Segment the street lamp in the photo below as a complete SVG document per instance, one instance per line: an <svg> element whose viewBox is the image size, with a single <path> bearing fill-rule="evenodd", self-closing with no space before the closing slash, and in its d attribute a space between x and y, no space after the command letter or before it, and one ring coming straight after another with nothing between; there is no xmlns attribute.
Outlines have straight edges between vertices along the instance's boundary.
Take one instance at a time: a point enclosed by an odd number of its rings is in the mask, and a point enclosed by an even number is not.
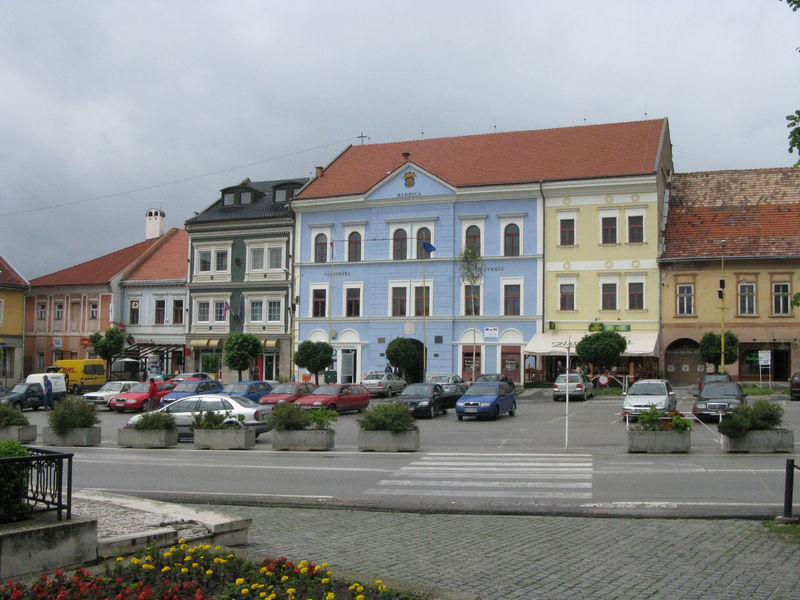
<svg viewBox="0 0 800 600"><path fill-rule="evenodd" d="M720 303L721 314L720 325L721 352L719 369L720 373L725 373L725 335L724 324L725 302L725 290L724 267L724 256L725 248L727 244L727 240L723 239L720 240L721 252L721 271L718 292Z"/></svg>
<svg viewBox="0 0 800 600"><path fill-rule="evenodd" d="M289 302L290 321L289 326L289 338L290 346L289 350L290 372L290 381L295 382L294 353L294 337L295 315L295 283L298 276L295 276L289 269L285 267L281 269L287 274L287 281L291 280L291 285L288 298Z"/></svg>

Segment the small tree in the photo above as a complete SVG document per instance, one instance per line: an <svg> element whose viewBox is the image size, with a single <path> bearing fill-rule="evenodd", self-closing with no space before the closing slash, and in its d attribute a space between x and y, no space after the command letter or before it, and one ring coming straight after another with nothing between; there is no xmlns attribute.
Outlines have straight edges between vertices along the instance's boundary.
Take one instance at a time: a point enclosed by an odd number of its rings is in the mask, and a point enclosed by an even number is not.
<svg viewBox="0 0 800 600"><path fill-rule="evenodd" d="M214 352L206 352L201 354L201 368L203 372L216 374L219 370L219 359L218 355Z"/></svg>
<svg viewBox="0 0 800 600"><path fill-rule="evenodd" d="M584 337L577 344L575 350L580 360L586 363L590 363L598 368L611 366L616 364L620 357L627 347L627 341L623 336L616 332L610 331L604 331L591 334Z"/></svg>
<svg viewBox="0 0 800 600"><path fill-rule="evenodd" d="M408 338L395 338L387 345L385 354L387 359L392 366L400 369L403 377L406 378L406 372L414 367L419 360L419 355L417 345Z"/></svg>
<svg viewBox="0 0 800 600"><path fill-rule="evenodd" d="M300 343L294 355L294 361L297 366L306 369L315 375L315 383L319 384L318 374L332 363L334 355L334 350L331 344L324 342L317 342L305 341Z"/></svg>
<svg viewBox="0 0 800 600"><path fill-rule="evenodd" d="M475 289L480 283L485 272L485 266L480 254L480 248L472 244L467 244L458 256L461 279L464 284L471 287L470 302L470 310L472 317L473 340L472 349L472 380L475 380L476 352L476 317L479 307L478 298L475 293Z"/></svg>
<svg viewBox="0 0 800 600"><path fill-rule="evenodd" d="M235 332L228 335L225 341L223 359L225 366L232 370L236 370L238 374L238 380L242 382L242 371L249 370L252 364L257 360L261 353L262 349L262 344L258 337L252 334Z"/></svg>
<svg viewBox="0 0 800 600"><path fill-rule="evenodd" d="M715 368L715 372L719 372L720 358L722 350L721 345L721 335L710 332L702 337L700 343L700 358L706 362L713 364ZM725 355L724 364L726 365L735 363L738 359L738 337L730 331L725 331Z"/></svg>
<svg viewBox="0 0 800 600"><path fill-rule="evenodd" d="M93 346L95 352L98 356L106 361L106 376L110 371L110 363L113 357L117 355L122 351L125 341L123 331L117 327L112 327L106 330L105 334L97 332L88 337Z"/></svg>

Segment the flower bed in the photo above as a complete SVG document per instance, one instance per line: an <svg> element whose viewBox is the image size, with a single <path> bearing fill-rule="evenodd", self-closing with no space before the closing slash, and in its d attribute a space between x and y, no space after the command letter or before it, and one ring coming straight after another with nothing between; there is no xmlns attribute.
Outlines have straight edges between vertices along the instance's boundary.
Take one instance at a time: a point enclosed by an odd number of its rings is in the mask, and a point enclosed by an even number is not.
<svg viewBox="0 0 800 600"><path fill-rule="evenodd" d="M65 600L101 600L107 598L118 600L224 600L251 598L270 600L423 600L423 596L390 590L379 580L371 584L349 583L334 577L327 564L316 565L304 560L296 564L283 557L257 563L241 558L219 546L203 545L190 547L181 540L178 546L157 550L149 548L126 559L122 557L104 564L104 575L95 575L84 569L77 569L72 576L58 570L51 576L45 574L27 585L11 581L0 586L0 600L31 600L43 598Z"/></svg>

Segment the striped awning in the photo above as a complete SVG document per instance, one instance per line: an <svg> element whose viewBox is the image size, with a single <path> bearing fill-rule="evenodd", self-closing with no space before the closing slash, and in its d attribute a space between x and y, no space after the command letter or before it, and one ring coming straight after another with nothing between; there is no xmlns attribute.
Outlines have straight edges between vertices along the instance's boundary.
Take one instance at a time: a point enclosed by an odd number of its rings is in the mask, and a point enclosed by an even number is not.
<svg viewBox="0 0 800 600"><path fill-rule="evenodd" d="M278 340L273 338L262 338L262 342L265 349L266 348L272 349L277 348L278 344Z"/></svg>
<svg viewBox="0 0 800 600"><path fill-rule="evenodd" d="M212 348L214 347L218 347L222 341L221 339L217 338L210 339L206 338L199 339L191 340L190 345L195 348L201 348L208 347Z"/></svg>

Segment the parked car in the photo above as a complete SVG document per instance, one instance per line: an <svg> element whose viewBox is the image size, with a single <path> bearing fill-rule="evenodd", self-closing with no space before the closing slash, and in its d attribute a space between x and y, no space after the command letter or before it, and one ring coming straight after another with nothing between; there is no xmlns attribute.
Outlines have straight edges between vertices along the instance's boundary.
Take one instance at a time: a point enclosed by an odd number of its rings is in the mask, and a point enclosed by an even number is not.
<svg viewBox="0 0 800 600"><path fill-rule="evenodd" d="M406 381L393 373L381 372L371 372L362 379L361 383L371 394L389 397L393 396L401 392L406 386Z"/></svg>
<svg viewBox="0 0 800 600"><path fill-rule="evenodd" d="M790 386L790 400L795 401L800 399L800 372L795 372L789 380Z"/></svg>
<svg viewBox="0 0 800 600"><path fill-rule="evenodd" d="M143 382L135 385L127 392L118 394L108 401L108 406L109 410L116 410L119 412L123 412L127 410L142 411L147 405L149 397L149 382ZM157 382L157 398L161 398L173 390L175 385L170 382Z"/></svg>
<svg viewBox="0 0 800 600"><path fill-rule="evenodd" d="M39 373L29 374L24 381L29 384L34 383L38 383L44 390L44 377L47 376L52 385L53 397L54 404L66 399L68 388L66 382L66 378L63 373L55 372L50 372L46 373Z"/></svg>
<svg viewBox="0 0 800 600"><path fill-rule="evenodd" d="M553 392L553 401L566 400L567 390L571 399L577 400L579 399L586 400L594 395L594 384L582 373L571 373L568 375L563 373L558 375L554 383Z"/></svg>
<svg viewBox="0 0 800 600"><path fill-rule="evenodd" d="M178 383L173 390L160 398L160 405L163 406L182 398L194 395L218 393L222 392L223 387L222 383L216 380L200 379L186 379Z"/></svg>
<svg viewBox="0 0 800 600"><path fill-rule="evenodd" d="M11 405L19 410L23 410L29 408L36 410L44 406L44 391L41 384L34 382L30 383L22 382L15 385L12 389L0 394L0 403L6 403Z"/></svg>
<svg viewBox="0 0 800 600"><path fill-rule="evenodd" d="M271 391L272 386L265 381L242 381L240 382L228 383L223 386L222 393L234 396L241 396L246 397L254 402L258 403L261 397Z"/></svg>
<svg viewBox="0 0 800 600"><path fill-rule="evenodd" d="M323 384L316 388L309 394L300 397L295 401L305 409L322 408L327 408L341 412L353 410L361 413L370 403L370 392L363 386L359 384Z"/></svg>
<svg viewBox="0 0 800 600"><path fill-rule="evenodd" d="M732 381L730 374L726 373L708 373L701 377L698 383L698 387L697 392L701 392L705 385L709 383L726 382Z"/></svg>
<svg viewBox="0 0 800 600"><path fill-rule="evenodd" d="M307 382L291 382L287 383L280 383L274 386L270 392L262 396L259 401L263 405L273 406L281 402L294 402L299 398L312 392L316 387L313 383Z"/></svg>
<svg viewBox="0 0 800 600"><path fill-rule="evenodd" d="M179 437L185 439L193 438L192 424L194 420L194 415L209 411L226 415L233 420L238 420L241 415L245 426L254 430L257 436L270 430L266 421L269 414L268 409L245 397L214 394L199 395L184 397L161 408L156 411L172 414L175 419ZM129 420L125 427L131 427L142 415L136 415Z"/></svg>
<svg viewBox="0 0 800 600"><path fill-rule="evenodd" d="M630 420L636 420L640 412L647 410L652 406L662 411L675 411L677 403L676 396L669 381L660 379L641 379L633 383L628 390L623 401L622 415Z"/></svg>
<svg viewBox="0 0 800 600"><path fill-rule="evenodd" d="M134 381L107 381L100 389L94 392L90 392L83 395L84 400L98 406L108 407L108 402L114 397L121 393L128 392L140 382Z"/></svg>
<svg viewBox="0 0 800 600"><path fill-rule="evenodd" d="M474 381L477 382L505 382L514 385L516 384L503 374L493 373L485 373L477 376Z"/></svg>
<svg viewBox="0 0 800 600"><path fill-rule="evenodd" d="M452 398L452 406L447 407L455 408L455 401L460 398L469 386L469 383L464 381L458 374L449 374L447 375L433 375L428 378L428 383L435 383L442 386L443 396L448 399L448 403Z"/></svg>
<svg viewBox="0 0 800 600"><path fill-rule="evenodd" d="M207 373L201 372L183 372L173 376L168 380L173 381L177 380L182 381L188 379L212 379Z"/></svg>
<svg viewBox="0 0 800 600"><path fill-rule="evenodd" d="M453 399L452 405L448 406L444 397L441 385L434 383L415 383L407 386L398 396L397 401L405 403L410 411L415 417L424 416L433 418L438 414L446 414L447 408L455 406L455 399Z"/></svg>
<svg viewBox="0 0 800 600"><path fill-rule="evenodd" d="M742 404L746 404L747 395L737 382L727 381L729 382L708 382L699 393L692 394L697 398L691 411L699 420L703 421L710 417L714 417L719 420L725 415L730 413Z"/></svg>
<svg viewBox="0 0 800 600"><path fill-rule="evenodd" d="M505 381L491 382L476 382L470 385L466 392L457 400L455 408L458 420L462 420L464 416L473 416L477 418L486 417L496 420L500 414L507 413L512 417L516 414L516 398L514 385Z"/></svg>

